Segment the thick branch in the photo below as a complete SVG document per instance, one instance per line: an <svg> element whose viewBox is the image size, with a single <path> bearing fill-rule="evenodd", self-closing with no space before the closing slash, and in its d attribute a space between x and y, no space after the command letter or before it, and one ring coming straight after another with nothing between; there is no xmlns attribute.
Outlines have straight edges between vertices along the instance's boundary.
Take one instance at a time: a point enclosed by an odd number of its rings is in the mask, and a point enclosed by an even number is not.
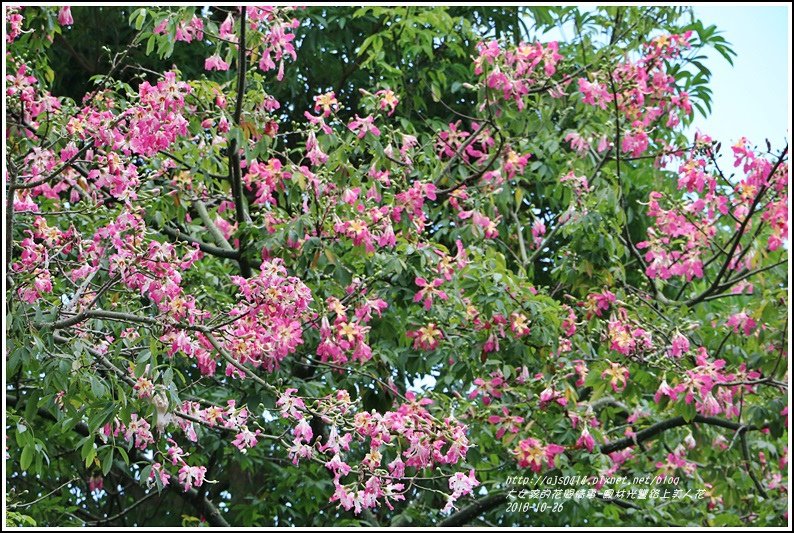
<svg viewBox="0 0 794 533"><path fill-rule="evenodd" d="M162 233L174 239L180 240L191 243L198 244L200 250L211 255L218 257L237 260L239 256L238 252L235 250L229 250L208 244L177 229L166 227L157 229Z"/></svg>
<svg viewBox="0 0 794 533"><path fill-rule="evenodd" d="M761 483L759 481L752 468L745 432L741 432L739 436L741 445L742 453L745 463L745 467L758 492L764 497L766 498L767 494Z"/></svg>
<svg viewBox="0 0 794 533"><path fill-rule="evenodd" d="M235 252L234 248L233 248L216 225L209 216L205 204L201 200L197 200L193 202L193 204L198 212L200 217L215 241L217 245L227 251Z"/></svg>
<svg viewBox="0 0 794 533"><path fill-rule="evenodd" d="M696 415L693 420L688 422L681 416L662 421L636 433L634 437L627 437L601 446L601 453L607 454L633 446L650 439L670 429L687 425L694 423L699 423L721 427L735 431L744 432L757 429L755 426L749 426L714 417L707 417L700 415Z"/></svg>
<svg viewBox="0 0 794 533"><path fill-rule="evenodd" d="M6 266L6 270L9 271L12 260L13 252L13 220L14 213L13 208L13 204L15 193L14 191L17 180L17 170L15 165L9 164L8 172L9 176L9 183L7 192L6 203L5 223L6 231L6 240L5 244L6 252L5 260Z"/></svg>
<svg viewBox="0 0 794 533"><path fill-rule="evenodd" d="M249 221L246 213L242 185L242 175L239 150L236 139L232 139L229 144L229 168L232 194L234 199L236 219L239 228L243 223ZM246 8L241 8L240 21L240 33L238 49L238 69L236 103L233 118L236 128L240 126L246 78ZM244 244L241 239L240 245L239 258L241 273L246 278L251 277L251 268L245 256L244 249Z"/></svg>
<svg viewBox="0 0 794 533"><path fill-rule="evenodd" d="M110 311L98 309L84 311L65 319L59 320L53 323L34 323L34 327L38 329L50 328L54 330L67 328L77 324L87 319L96 318L128 322L141 323L151 325L161 325L161 321L153 317L140 316L129 313Z"/></svg>
<svg viewBox="0 0 794 533"><path fill-rule="evenodd" d="M436 527L459 527L465 525L478 516L483 514L500 505L507 501L507 494L501 493L486 496L477 500L468 506L462 509L443 520L438 523Z"/></svg>

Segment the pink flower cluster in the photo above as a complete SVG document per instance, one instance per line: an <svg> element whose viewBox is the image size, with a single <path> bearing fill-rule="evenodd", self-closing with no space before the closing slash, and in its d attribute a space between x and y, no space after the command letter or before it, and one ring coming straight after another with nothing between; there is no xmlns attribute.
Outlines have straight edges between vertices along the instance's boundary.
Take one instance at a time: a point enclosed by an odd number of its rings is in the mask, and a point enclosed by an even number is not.
<svg viewBox="0 0 794 533"><path fill-rule="evenodd" d="M745 312L744 311L730 315L725 325L732 329L736 333L742 333L746 336L750 336L756 327L757 325L756 321Z"/></svg>
<svg viewBox="0 0 794 533"><path fill-rule="evenodd" d="M61 254L67 255L79 241L73 228L63 232L56 226L50 226L43 217L35 217L33 225L33 229L24 231L29 235L19 243L22 249L19 255L19 260L11 265L11 270L16 273L24 273L31 277L22 281L17 289L17 293L22 301L33 304L46 294L52 293L53 289L49 264L52 259Z"/></svg>
<svg viewBox="0 0 794 533"><path fill-rule="evenodd" d="M24 17L19 12L23 7L9 6L5 8L5 18L7 34L6 39L6 43L12 43L18 36L22 34L22 26L24 21Z"/></svg>
<svg viewBox="0 0 794 533"><path fill-rule="evenodd" d="M247 13L248 19L252 29L260 29L263 34L261 57L259 61L259 68L266 72L277 68L277 80L282 81L284 74L284 62L286 58L297 59L297 55L293 43L295 36L294 31L299 25L299 21L295 19L286 20L283 11L272 7L247 6Z"/></svg>
<svg viewBox="0 0 794 533"><path fill-rule="evenodd" d="M436 186L432 183L425 183L417 180L413 182L409 189L395 195L395 205L391 212L392 217L395 222L400 222L403 213L407 214L407 218L412 221L417 230L420 232L424 231L425 224L427 216L422 208L427 200L436 201Z"/></svg>
<svg viewBox="0 0 794 533"><path fill-rule="evenodd" d="M504 100L514 100L519 110L523 110L525 106L524 98L534 87L546 85L556 72L558 63L564 58L559 54L559 47L556 41L544 44L539 42L529 43L523 42L514 48L502 49L497 41L477 43L478 56L474 61L476 75L485 74L485 83L491 89L501 92Z"/></svg>
<svg viewBox="0 0 794 533"><path fill-rule="evenodd" d="M354 311L352 317L348 315L348 309L338 298L330 297L327 301L327 306L335 315L332 324L326 315L321 320L320 332L321 340L317 350L317 354L323 362L330 360L335 364L340 365L345 364L351 359L364 363L372 357L372 352L367 342L368 326L374 312L380 317L382 313L388 306L386 302L379 298L366 298L366 292L360 292L365 299Z"/></svg>
<svg viewBox="0 0 794 533"><path fill-rule="evenodd" d="M711 362L705 348L701 347L697 350L696 367L686 371L684 377L674 386L669 385L665 378L661 383L654 397L654 401L658 403L664 396L676 402L682 395L686 404L691 404L694 400L697 412L706 416L715 416L722 413L729 418L738 416L740 410L736 402L742 387L746 388L747 392L752 392L754 385L742 385L741 382L757 380L762 375L757 371L747 369L745 363L741 363L738 370L731 373L724 372L726 362L722 358ZM722 385L726 383L740 383L733 385Z"/></svg>
<svg viewBox="0 0 794 533"><path fill-rule="evenodd" d="M648 240L637 243L637 249L647 249L644 258L647 264L646 273L651 278L669 279L674 276L685 277L687 281L697 278L702 278L704 274L702 254L707 250L716 233L715 219L718 212L710 210L700 216L699 211L704 207L703 200L691 203L683 211L675 208L668 210L663 209L659 202L664 196L658 192L650 192L648 215L655 219L654 225L647 230ZM697 221L690 221L693 217Z"/></svg>
<svg viewBox="0 0 794 533"><path fill-rule="evenodd" d="M465 131L460 120L454 123L449 123L447 128L439 132L436 141L436 151L440 159L449 159L458 154L461 159L467 163L476 164L486 163L490 149L496 143L487 126L483 129L479 123L472 122L470 126L471 131ZM472 141L467 140L472 135L477 135L476 139ZM516 160L512 164L520 164L520 161Z"/></svg>
<svg viewBox="0 0 794 533"><path fill-rule="evenodd" d="M194 422L179 415L186 415L193 419L197 419L201 424L211 428L217 427L226 429L236 433L232 444L242 453L257 445L257 439L261 434L261 430L251 431L247 425L250 413L246 407L236 407L236 400L228 400L226 408L213 405L203 408L196 402L185 402L174 413L160 414L158 421L158 429L161 433L169 423L175 423L181 428L190 442L198 441ZM185 459L191 455L181 448L173 438L168 438L165 452L158 452L163 455L164 463L156 462L151 465L149 481L158 480L163 487L168 487L173 474L166 469L165 464L169 463L174 466L180 466L177 476L185 491L201 486L205 482L206 466L189 466ZM153 444L148 424L132 415L136 426L131 430L132 423L126 428L116 420L116 434L120 431L125 433L125 439L130 440L127 434L133 433L143 435L136 438L136 445L142 450L149 444ZM106 426L103 435L110 436L110 426ZM143 446L138 445L138 438L142 440Z"/></svg>
<svg viewBox="0 0 794 533"><path fill-rule="evenodd" d="M332 428L323 443L314 434L304 415L306 408L304 400L294 396L295 389L288 389L278 401L284 418L296 420L293 430L294 440L288 451L295 464L312 457L322 460L334 477L334 492L330 499L346 510L359 514L365 509L377 507L381 502L392 510L391 502L404 500L405 482L417 476L421 470L447 465L454 465L465 459L470 444L466 435L466 427L451 419L438 420L427 411L433 400L418 397L412 392L405 393L405 402L398 405L395 410L384 413L357 411L347 392L342 390L332 395L314 402L313 411L320 414ZM466 494L478 484L472 471L468 476L453 474L449 483L451 492L447 505ZM351 465L354 454L351 444L354 440L367 452L357 465ZM408 475L407 469L414 469L414 476ZM393 459L388 462L387 453Z"/></svg>
<svg viewBox="0 0 794 533"><path fill-rule="evenodd" d="M544 468L551 469L555 468L555 463L556 457L565 451L565 447L555 444L544 444L539 440L530 437L519 441L518 445L513 449L512 453L515 457L519 467L525 468L529 468L534 472L541 472Z"/></svg>
<svg viewBox="0 0 794 533"><path fill-rule="evenodd" d="M721 194L716 178L709 172L701 150L710 143L710 138L700 135L695 147L679 167L678 188L687 192L679 204L665 210L661 203L665 196L656 190L649 194L648 215L654 219L654 225L647 230L648 239L637 244L638 249L647 249L644 258L647 263L646 274L653 278L669 279L674 276L684 277L687 281L703 277L704 255L710 251L719 226L728 218L737 230L747 218L760 211L760 220L770 228L767 239L767 248L773 252L788 240L788 215L783 206L787 205L788 170L786 165L780 165L773 175L773 162L759 155L749 147L745 138L732 147L736 166L741 166L745 176L725 194ZM751 269L753 256L739 247L727 267L734 270ZM765 194L768 198L768 202L760 201ZM750 231L750 225L745 230Z"/></svg>
<svg viewBox="0 0 794 533"><path fill-rule="evenodd" d="M126 139L132 152L141 155L150 157L162 150L167 150L177 138L187 136L187 129L188 123L182 114L185 103L184 99L192 90L190 86L184 82L177 81L175 72L169 71L164 74L163 78L154 87L147 81L142 82L139 88L139 104L127 111L126 116L129 123Z"/></svg>
<svg viewBox="0 0 794 533"><path fill-rule="evenodd" d="M775 195L761 209L761 218L771 229L767 242L768 250L775 251L788 241L788 213L787 209L788 201L788 164L781 164L773 174L773 162L762 156L756 151L752 149L746 138L742 137L732 148L734 156L734 167L741 167L745 175L736 188L739 192L740 202L734 213L740 219L748 214L749 209L756 195L764 193Z"/></svg>
<svg viewBox="0 0 794 533"><path fill-rule="evenodd" d="M282 164L280 160L276 158L272 158L265 162L259 162L255 159L248 162L246 174L243 177L243 183L247 189L255 192L255 198L253 202L256 205L264 204L274 205L277 203L273 194L281 188L282 188L285 180L290 179L291 174L282 168Z"/></svg>
<svg viewBox="0 0 794 533"><path fill-rule="evenodd" d="M644 329L628 322L627 315L624 309L620 309L618 313L619 317L615 317L610 320L608 324L608 336L610 343L610 349L615 351L627 357L634 355L641 352L653 349L653 339L650 333Z"/></svg>
<svg viewBox="0 0 794 533"><path fill-rule="evenodd" d="M223 328L224 346L234 358L242 364L250 363L255 367L262 367L269 372L275 371L286 356L294 352L299 345L303 343L302 332L302 321L305 317L312 298L309 288L297 277L289 276L281 260L275 259L262 261L259 276L248 279L232 275L231 280L238 288L241 300L228 314L237 320ZM237 369L227 367L227 374L238 373Z"/></svg>
<svg viewBox="0 0 794 533"><path fill-rule="evenodd" d="M136 413L130 414L130 421L128 425L123 424L117 417L112 424L107 424L100 430L99 437L105 442L111 437L117 437L121 435L128 443L133 443L134 447L140 450L145 450L149 445L154 443L154 438L152 434L150 424Z"/></svg>
<svg viewBox="0 0 794 533"><path fill-rule="evenodd" d="M175 41L190 43L194 40L202 41L204 37L204 21L199 17L194 15L190 20L177 20L174 37ZM164 19L154 28L153 33L157 35L167 34L169 31L169 27L173 24L172 17L168 17Z"/></svg>
<svg viewBox="0 0 794 533"><path fill-rule="evenodd" d="M609 75L611 79L602 79L597 76L593 79L582 78L578 80L579 91L585 104L607 110L609 105L617 98L617 107L622 116L622 121L628 126L622 135L621 150L637 158L649 148L651 141L649 134L658 120L665 120L665 127L676 127L680 122L680 114L689 115L693 111L687 92L677 90L674 77L666 72L666 63L680 57L684 49L688 48L691 31L681 35L666 35L657 38L645 46L643 55L636 61L628 60L618 65Z"/></svg>

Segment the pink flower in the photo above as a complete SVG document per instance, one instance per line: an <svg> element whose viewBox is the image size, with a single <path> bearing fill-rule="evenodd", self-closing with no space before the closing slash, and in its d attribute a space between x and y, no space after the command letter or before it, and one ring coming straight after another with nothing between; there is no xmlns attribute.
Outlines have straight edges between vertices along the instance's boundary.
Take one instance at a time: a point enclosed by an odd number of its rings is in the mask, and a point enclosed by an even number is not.
<svg viewBox="0 0 794 533"><path fill-rule="evenodd" d="M590 149L590 143L583 137L576 132L571 132L565 137L565 141L570 143L571 147L576 151L579 156L585 156Z"/></svg>
<svg viewBox="0 0 794 533"><path fill-rule="evenodd" d="M514 335L518 338L525 336L530 333L529 321L525 314L519 312L515 312L510 315L510 328Z"/></svg>
<svg viewBox="0 0 794 533"><path fill-rule="evenodd" d="M91 492L95 491L99 491L103 490L104 483L103 476L92 476L88 478L88 487Z"/></svg>
<svg viewBox="0 0 794 533"><path fill-rule="evenodd" d="M546 227L543 221L538 219L533 223L531 232L533 237L533 243L535 248L539 248L543 244L543 240L542 236L546 234Z"/></svg>
<svg viewBox="0 0 794 533"><path fill-rule="evenodd" d="M292 397L292 394L298 390L294 388L287 388L284 392L278 400L277 399L276 405L280 410L283 418L289 418L291 417L297 419L303 418L303 414L300 412L306 409L303 400L299 397Z"/></svg>
<svg viewBox="0 0 794 533"><path fill-rule="evenodd" d="M370 115L364 118L360 118L356 113L355 119L350 121L348 127L352 132L356 133L359 139L363 139L367 133L370 133L377 138L380 134L380 130L374 125L374 117Z"/></svg>
<svg viewBox="0 0 794 533"><path fill-rule="evenodd" d="M189 466L185 464L180 468L178 476L179 482L183 485L185 492L189 491L192 488L201 486L204 482L207 468L203 466Z"/></svg>
<svg viewBox="0 0 794 533"><path fill-rule="evenodd" d="M514 178L516 174L523 173L526 166L530 159L531 154L526 154L521 156L516 152L510 148L507 153L503 167L504 172L509 180L510 179Z"/></svg>
<svg viewBox="0 0 794 533"><path fill-rule="evenodd" d="M149 475L149 481L153 480L158 479L163 487L168 487L170 482L171 475L168 471L164 469L160 462L152 464L152 468Z"/></svg>
<svg viewBox="0 0 794 533"><path fill-rule="evenodd" d="M311 446L307 444L299 442L301 440L296 438L292 445L288 449L288 457L291 458L294 465L298 465L301 458L309 458L312 456L313 450Z"/></svg>
<svg viewBox="0 0 794 533"><path fill-rule="evenodd" d="M205 70L210 70L227 71L229 68L229 64L224 61L218 53L206 58L204 66Z"/></svg>
<svg viewBox="0 0 794 533"><path fill-rule="evenodd" d="M392 90L384 89L386 90L380 90L374 94L380 98L379 103L379 107L383 110L388 111L388 115L391 116L395 110L398 103L400 102Z"/></svg>
<svg viewBox="0 0 794 533"><path fill-rule="evenodd" d="M609 382L614 392L621 392L625 389L629 375L629 370L618 363L606 361L610 364L601 374L601 378L609 378Z"/></svg>
<svg viewBox="0 0 794 533"><path fill-rule="evenodd" d="M305 442L311 442L313 436L313 432L309 424L305 418L301 418L298 424L293 430L293 434L296 438L295 441L298 442L302 441Z"/></svg>
<svg viewBox="0 0 794 533"><path fill-rule="evenodd" d="M659 402L662 396L666 396L675 401L677 398L677 392L674 388L670 387L665 378L663 380L654 396L654 402L657 403Z"/></svg>
<svg viewBox="0 0 794 533"><path fill-rule="evenodd" d="M334 480L337 481L350 473L351 467L341 459L337 452L333 457L333 458L325 463L325 466L334 473Z"/></svg>
<svg viewBox="0 0 794 533"><path fill-rule="evenodd" d="M9 43L13 42L22 32L23 16L17 12L17 8L9 6L6 13L7 31L8 31L6 41Z"/></svg>
<svg viewBox="0 0 794 533"><path fill-rule="evenodd" d="M503 374L499 370L491 373L491 379L487 381L481 378L476 378L473 382L476 388L468 394L468 398L473 399L477 397L481 394L483 395L483 405L490 405L494 398L499 399L503 397L503 390L507 385Z"/></svg>
<svg viewBox="0 0 794 533"><path fill-rule="evenodd" d="M562 320L561 327L564 333L567 337L571 337L575 334L577 330L576 325L576 315L573 309L567 305L563 305L563 309L567 310L567 314L566 318Z"/></svg>
<svg viewBox="0 0 794 533"><path fill-rule="evenodd" d="M688 339L683 335L679 333L675 333L677 334L673 337L671 346L668 351L668 353L671 357L678 358L689 351L690 345Z"/></svg>
<svg viewBox="0 0 794 533"><path fill-rule="evenodd" d="M330 92L314 97L314 111L318 112L322 111L322 116L328 118L332 112L338 110L339 105L334 92Z"/></svg>
<svg viewBox="0 0 794 533"><path fill-rule="evenodd" d="M125 433L125 438L128 442L134 439L134 446L140 450L145 450L149 444L154 444L154 439L150 430L150 425L145 419L139 418L137 414L133 413L129 424L127 425Z"/></svg>
<svg viewBox="0 0 794 533"><path fill-rule="evenodd" d="M555 461L556 457L564 452L564 447L554 444L550 444L545 446L539 441L533 438L528 438L519 442L518 446L512 452L517 458L519 467L525 468L528 467L533 471L538 472L542 471L544 459L548 469L555 468Z"/></svg>
<svg viewBox="0 0 794 533"><path fill-rule="evenodd" d="M189 455L182 450L173 439L168 439L169 447L167 450L166 454L171 461L174 466L185 461L183 458Z"/></svg>
<svg viewBox="0 0 794 533"><path fill-rule="evenodd" d="M406 333L407 336L414 339L413 348L419 350L434 350L438 345L440 340L444 338L443 333L434 323L429 323L426 325L421 327L416 330L411 330Z"/></svg>
<svg viewBox="0 0 794 533"><path fill-rule="evenodd" d="M60 25L65 26L69 26L74 24L74 21L71 12L70 6L64 6L59 9L58 17L58 21Z"/></svg>
<svg viewBox="0 0 794 533"><path fill-rule="evenodd" d="M607 110L607 104L613 100L613 95L607 90L606 86L597 82L591 84L586 78L581 78L578 80L579 90L583 97L583 102L588 105L597 106L604 110Z"/></svg>
<svg viewBox="0 0 794 533"><path fill-rule="evenodd" d="M650 141L650 139L646 131L640 127L626 133L622 139L621 146L622 151L631 153L632 157L638 157L648 149Z"/></svg>
<svg viewBox="0 0 794 533"><path fill-rule="evenodd" d="M733 329L736 334L742 331L744 335L749 336L755 328L757 324L755 320L749 316L746 312L740 312L730 316L726 322L727 326Z"/></svg>
<svg viewBox="0 0 794 533"><path fill-rule="evenodd" d="M323 152L319 145L314 132L310 132L307 138L306 145L307 155L313 166L318 166L324 164L328 159L328 155Z"/></svg>
<svg viewBox="0 0 794 533"><path fill-rule="evenodd" d="M340 437L336 426L332 426L326 441L325 443L318 446L318 449L323 452L331 451L338 454L342 450L348 450L353 436L351 433L346 433Z"/></svg>
<svg viewBox="0 0 794 533"><path fill-rule="evenodd" d="M445 512L451 510L455 501L461 497L470 494L474 488L480 484L476 479L474 469L471 469L468 476L460 472L456 472L449 480L449 488L453 493L448 497L447 502L443 510Z"/></svg>
<svg viewBox="0 0 794 533"><path fill-rule="evenodd" d="M615 302L616 298L614 294L605 288L601 293L592 293L588 295L585 305L588 320L594 315L600 317L610 308L611 304Z"/></svg>
<svg viewBox="0 0 794 533"><path fill-rule="evenodd" d="M595 445L594 439L585 426L581 435L577 441L576 444L577 447L582 447L587 448L588 452L592 453Z"/></svg>
<svg viewBox="0 0 794 533"><path fill-rule="evenodd" d="M142 375L137 379L135 384L133 388L137 392L138 398L151 398L153 394L154 390L154 386L151 380L146 377Z"/></svg>
<svg viewBox="0 0 794 533"><path fill-rule="evenodd" d="M247 449L256 446L257 442L257 437L261 434L261 430L257 429L254 433L250 431L247 426L243 426L232 443L235 446L239 449L241 453L246 453Z"/></svg>
<svg viewBox="0 0 794 533"><path fill-rule="evenodd" d="M511 416L507 407L503 405L502 410L504 416L494 415L488 416L488 422L492 424L498 424L499 428L495 435L497 439L501 439L508 431L514 434L519 432L524 421L524 418L520 416Z"/></svg>
<svg viewBox="0 0 794 533"><path fill-rule="evenodd" d="M442 300L447 300L448 298L447 294L438 288L443 284L443 278L437 278L430 282L421 277L416 277L415 282L417 286L422 287L415 295L413 301L419 303L417 302L424 301L424 310L429 311L431 307L434 296Z"/></svg>

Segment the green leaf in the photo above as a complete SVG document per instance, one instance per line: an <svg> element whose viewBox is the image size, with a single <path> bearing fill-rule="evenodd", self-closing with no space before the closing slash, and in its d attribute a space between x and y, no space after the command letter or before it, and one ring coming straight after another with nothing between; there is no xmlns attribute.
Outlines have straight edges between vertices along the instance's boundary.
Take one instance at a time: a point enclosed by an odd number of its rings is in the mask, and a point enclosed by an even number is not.
<svg viewBox="0 0 794 533"><path fill-rule="evenodd" d="M20 466L23 471L26 471L30 466L32 462L34 455L34 445L26 445L22 450L20 461Z"/></svg>
<svg viewBox="0 0 794 533"><path fill-rule="evenodd" d="M107 476L111 469L113 465L114 453L114 448L111 447L109 453L106 453L104 458L102 462L102 470L103 476Z"/></svg>
<svg viewBox="0 0 794 533"><path fill-rule="evenodd" d="M148 38L145 53L147 56L150 55L154 48L154 46L156 42L156 35L152 35Z"/></svg>
<svg viewBox="0 0 794 533"><path fill-rule="evenodd" d="M92 446L88 451L85 458L85 466L86 468L90 467L94 460L97 454L97 449Z"/></svg>

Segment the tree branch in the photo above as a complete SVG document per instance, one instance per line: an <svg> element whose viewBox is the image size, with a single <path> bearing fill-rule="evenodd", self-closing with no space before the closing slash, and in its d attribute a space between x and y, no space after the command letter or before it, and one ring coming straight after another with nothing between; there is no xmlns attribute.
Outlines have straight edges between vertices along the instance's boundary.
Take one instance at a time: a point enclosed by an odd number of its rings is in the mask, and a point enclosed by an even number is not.
<svg viewBox="0 0 794 533"><path fill-rule="evenodd" d="M721 427L735 431L742 432L758 429L754 426L741 424L718 418L696 415L692 420L688 422L681 416L662 421L636 433L634 437L628 437L603 445L600 450L602 454L607 454L624 449L650 439L662 433L667 430L688 425L692 423L699 423Z"/></svg>
<svg viewBox="0 0 794 533"><path fill-rule="evenodd" d="M156 318L137 315L129 313L110 311L98 309L92 310L89 309L76 314L70 317L51 323L34 322L34 327L41 329L50 328L54 330L68 328L90 318L101 318L118 321L140 323L151 325L162 325L162 322Z"/></svg>
<svg viewBox="0 0 794 533"><path fill-rule="evenodd" d="M227 251L237 253L227 240L217 226L211 219L208 214L206 206L202 200L196 200L192 203L196 208L202 220L218 246Z"/></svg>
<svg viewBox="0 0 794 533"><path fill-rule="evenodd" d="M157 228L158 231L174 239L196 244L198 244L200 250L211 255L223 258L238 260L239 254L235 249L229 250L205 243L204 242L181 231L174 228L165 227L161 228Z"/></svg>
<svg viewBox="0 0 794 533"><path fill-rule="evenodd" d="M749 476L753 482L756 488L761 495L766 498L767 494L761 483L759 481L752 468L749 453L746 436L746 432L740 432L739 436L740 440L742 453L745 463L745 467Z"/></svg>
<svg viewBox="0 0 794 533"><path fill-rule="evenodd" d="M706 298L719 291L722 278L727 271L737 250L748 225L754 214L763 196L770 187L765 186L760 189L753 202L746 216L739 227L736 232L735 237L728 254L712 284L700 294L687 301L683 304L689 307L701 302ZM767 182L772 178L784 160L788 152L788 146L786 146L768 175Z"/></svg>
<svg viewBox="0 0 794 533"><path fill-rule="evenodd" d="M507 493L500 493L486 496L477 500L468 506L458 511L440 522L435 526L440 527L459 527L465 525L473 519L480 515L485 513L507 501Z"/></svg>
<svg viewBox="0 0 794 533"><path fill-rule="evenodd" d="M229 144L229 167L231 187L235 205L236 220L239 228L242 224L249 221L245 208L242 184L241 166L239 152L236 139L232 139ZM246 78L246 8L242 7L240 17L240 34L238 48L238 70L236 103L233 118L236 128L240 126ZM244 249L244 243L240 240L239 261L242 276L246 278L251 277L251 268L245 256Z"/></svg>
<svg viewBox="0 0 794 533"><path fill-rule="evenodd" d="M6 200L6 210L5 217L6 239L5 245L6 253L5 260L6 266L6 270L10 272L10 267L13 255L13 237L14 205L15 187L17 180L17 174L18 170L15 165L11 162L9 157L8 173L9 177L9 181Z"/></svg>

